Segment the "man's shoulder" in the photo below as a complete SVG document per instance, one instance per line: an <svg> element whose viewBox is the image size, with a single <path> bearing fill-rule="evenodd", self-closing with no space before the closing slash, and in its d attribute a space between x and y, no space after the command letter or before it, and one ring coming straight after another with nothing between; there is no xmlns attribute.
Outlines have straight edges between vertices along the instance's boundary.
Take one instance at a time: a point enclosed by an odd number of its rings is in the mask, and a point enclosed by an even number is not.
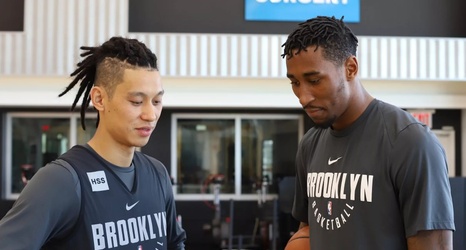
<svg viewBox="0 0 466 250"><path fill-rule="evenodd" d="M159 167L164 167L163 163L154 157L151 156L141 152L137 151L136 150L135 155L136 155L141 158L144 158L150 161L154 166L158 167L161 166Z"/></svg>
<svg viewBox="0 0 466 250"><path fill-rule="evenodd" d="M427 126L419 121L415 118L407 111L388 103L380 102L379 101L377 111L380 116L381 120L382 128L376 128L379 129L383 129L387 134L392 142L401 140L404 141L413 141L419 140L422 138L428 138L432 137L430 130Z"/></svg>
<svg viewBox="0 0 466 250"><path fill-rule="evenodd" d="M135 156L148 160L151 163L150 166L155 169L158 174L159 178L169 180L170 182L172 181L167 169L163 163L154 157L148 155L144 153L140 152L136 151L138 152L135 152Z"/></svg>
<svg viewBox="0 0 466 250"><path fill-rule="evenodd" d="M388 103L378 100L376 100L376 107L374 111L382 115L387 121L394 120L400 120L410 124L411 123L418 123L418 122L410 113L403 109L399 107L392 104Z"/></svg>
<svg viewBox="0 0 466 250"><path fill-rule="evenodd" d="M395 133L399 133L408 127L414 124L421 127L425 125L417 120L407 111L403 109L392 104L386 103L379 100L374 111L375 113L371 116L372 118L377 117L380 119L384 126Z"/></svg>
<svg viewBox="0 0 466 250"><path fill-rule="evenodd" d="M87 159L87 157L83 157L84 155L91 154L96 154L95 152L86 145L75 145L58 157L58 160L64 161L71 164L71 166L73 162Z"/></svg>
<svg viewBox="0 0 466 250"><path fill-rule="evenodd" d="M136 151L135 153L139 158L148 160L154 168L160 172L160 171L165 172L167 171L165 165L159 160L154 157L151 156L141 152Z"/></svg>

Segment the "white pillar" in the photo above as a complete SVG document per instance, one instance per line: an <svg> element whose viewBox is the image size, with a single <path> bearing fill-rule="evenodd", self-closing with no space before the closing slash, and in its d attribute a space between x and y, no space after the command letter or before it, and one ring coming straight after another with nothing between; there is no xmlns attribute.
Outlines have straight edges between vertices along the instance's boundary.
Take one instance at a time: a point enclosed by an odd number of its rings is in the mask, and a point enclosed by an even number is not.
<svg viewBox="0 0 466 250"><path fill-rule="evenodd" d="M461 118L461 148L462 146L461 155L461 171L460 175L464 177L466 177L466 109L462 109Z"/></svg>

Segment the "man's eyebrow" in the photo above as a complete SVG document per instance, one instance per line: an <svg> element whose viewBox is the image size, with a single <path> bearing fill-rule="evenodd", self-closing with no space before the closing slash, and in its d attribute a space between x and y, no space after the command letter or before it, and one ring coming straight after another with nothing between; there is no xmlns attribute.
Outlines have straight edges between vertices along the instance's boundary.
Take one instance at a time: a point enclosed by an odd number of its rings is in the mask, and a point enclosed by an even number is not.
<svg viewBox="0 0 466 250"><path fill-rule="evenodd" d="M318 71L309 71L311 72L307 72L302 75L305 77L307 77L317 75L321 73Z"/></svg>
<svg viewBox="0 0 466 250"><path fill-rule="evenodd" d="M311 72L306 72L302 74L304 76L302 77L307 77L314 76L320 74L320 72L318 71L309 71ZM296 77L292 74L287 73L286 77L287 76L289 78L294 78Z"/></svg>
<svg viewBox="0 0 466 250"><path fill-rule="evenodd" d="M130 92L129 91L128 96L146 96L146 94L142 92L136 91L132 92ZM163 90L162 90L158 92L157 95L158 96L160 96L164 95L165 91Z"/></svg>

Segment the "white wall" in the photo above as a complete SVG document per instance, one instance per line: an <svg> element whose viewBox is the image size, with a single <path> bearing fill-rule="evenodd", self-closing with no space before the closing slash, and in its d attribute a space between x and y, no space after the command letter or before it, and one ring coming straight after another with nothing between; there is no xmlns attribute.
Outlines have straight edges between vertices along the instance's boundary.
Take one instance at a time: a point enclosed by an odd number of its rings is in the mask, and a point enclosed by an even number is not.
<svg viewBox="0 0 466 250"><path fill-rule="evenodd" d="M164 100L164 107L186 107L190 108L203 107L286 108L300 108L298 101L291 91L289 81L284 78L248 78L178 77L164 76L163 82L166 93ZM441 108L450 109L466 109L466 82L452 81L399 81L377 80L363 80L363 83L370 93L377 98L404 108L437 109ZM1 76L0 81L0 106L6 107L55 106L68 107L72 102L76 89L63 97L58 98L58 94L67 86L71 79L67 77Z"/></svg>
<svg viewBox="0 0 466 250"><path fill-rule="evenodd" d="M286 40L286 35L199 34L128 33L128 0L25 0L25 32L0 32L0 106L68 106L71 99L67 97L58 100L57 95L70 81L67 77L74 69L76 63L80 60L78 47L82 45L97 45L116 35L138 38L147 44L158 56L161 73L164 77L167 93L165 106L182 107L299 107L289 88L284 62L280 55L282 51L281 44ZM466 39L451 38L401 37L359 37L360 43L358 53L361 77L365 85L375 97L405 108L466 108Z"/></svg>

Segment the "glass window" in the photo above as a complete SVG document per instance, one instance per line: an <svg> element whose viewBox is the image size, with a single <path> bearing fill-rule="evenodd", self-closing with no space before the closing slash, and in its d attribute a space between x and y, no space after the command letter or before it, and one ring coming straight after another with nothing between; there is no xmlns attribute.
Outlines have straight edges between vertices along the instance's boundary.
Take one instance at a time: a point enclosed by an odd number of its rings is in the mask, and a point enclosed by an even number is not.
<svg viewBox="0 0 466 250"><path fill-rule="evenodd" d="M69 148L69 138L70 118L41 118L13 117L11 121L12 128L11 139L11 184L10 189L12 193L19 193L27 182L40 167L55 159Z"/></svg>
<svg viewBox="0 0 466 250"><path fill-rule="evenodd" d="M180 136L178 141L179 145L178 164L178 173L177 185L179 193L211 193L208 182L222 182L222 187L221 192L234 193L234 119L220 120L190 119L183 119L178 122L177 132Z"/></svg>
<svg viewBox="0 0 466 250"><path fill-rule="evenodd" d="M302 115L259 115L240 114L236 115L190 114L173 114L173 125L172 162L172 174L175 178L177 198L182 198L195 197L196 194L210 194L214 192L215 184L220 184L220 193L242 198L248 195L252 198L257 198L257 194L276 194L278 181L283 176L294 175L294 167L295 155L302 131Z"/></svg>
<svg viewBox="0 0 466 250"><path fill-rule="evenodd" d="M285 175L294 175L294 160L297 149L299 137L299 123L298 119L241 119L241 181L242 185L241 190L241 194L250 193L255 193L259 190L277 193L277 179Z"/></svg>
<svg viewBox="0 0 466 250"><path fill-rule="evenodd" d="M91 139L94 134L96 130L96 126L97 118L86 118L85 121L85 126L86 130L83 130L81 123L81 119L79 118L78 117L76 125L77 129L77 133L76 144L80 145L84 145L85 144Z"/></svg>
<svg viewBox="0 0 466 250"><path fill-rule="evenodd" d="M8 113L6 121L6 133L5 148L6 152L5 163L4 193L6 199L16 199L21 191L37 170L67 151L72 146L76 144L84 144L94 135L96 128L96 114L90 114L86 121L86 131L83 130L80 123L79 114L55 113Z"/></svg>

